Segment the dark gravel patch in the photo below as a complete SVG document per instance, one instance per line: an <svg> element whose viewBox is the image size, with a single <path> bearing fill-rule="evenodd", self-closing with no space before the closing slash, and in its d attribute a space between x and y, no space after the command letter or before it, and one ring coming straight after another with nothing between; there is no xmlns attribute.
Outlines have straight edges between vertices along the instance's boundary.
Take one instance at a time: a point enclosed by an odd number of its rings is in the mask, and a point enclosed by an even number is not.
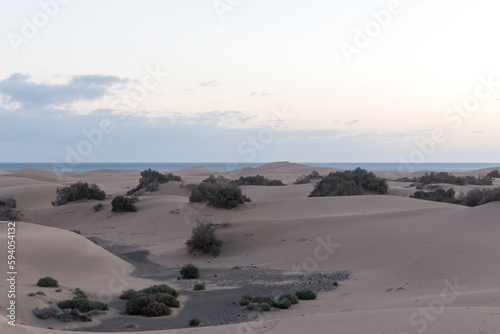
<svg viewBox="0 0 500 334"><path fill-rule="evenodd" d="M148 259L149 252L126 246L107 246L106 249L137 267L134 276L154 279L160 283L168 284L173 281L180 285L178 291L180 295L188 296L189 300L183 304L180 313L175 316L152 318L137 316L130 316L125 313L125 301L121 300L112 301L108 306L121 310L119 317L103 320L101 324L80 330L91 332L144 331L189 328L189 319L198 318L202 321L201 326L214 326L246 322L256 320L260 317L270 313L257 310L250 311L238 304L239 299L246 294L255 295L273 295L274 297L304 289L309 289L318 293L335 290L339 287L333 283L347 280L350 276L350 271L322 272L295 272L260 268L253 266L226 268L200 268L200 278L196 280L177 280L180 268L165 268ZM200 291L193 291L194 283L206 283L208 290ZM271 312L286 312L286 310L279 310L273 308ZM224 289L210 291L213 286ZM300 301L306 303L309 301Z"/></svg>

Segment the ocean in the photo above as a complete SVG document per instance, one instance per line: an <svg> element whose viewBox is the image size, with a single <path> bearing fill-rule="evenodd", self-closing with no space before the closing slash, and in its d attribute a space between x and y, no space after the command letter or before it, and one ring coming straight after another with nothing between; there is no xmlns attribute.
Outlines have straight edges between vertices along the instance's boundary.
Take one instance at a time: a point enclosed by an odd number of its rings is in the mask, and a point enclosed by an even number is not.
<svg viewBox="0 0 500 334"><path fill-rule="evenodd" d="M212 163L214 162L206 163L202 162L196 163L184 163L180 162L170 163L148 163L144 162L136 163L82 163L74 165L51 163L4 163L0 162L0 170L18 170L26 168L41 169L51 170L57 172L65 172L82 173L94 170L106 169L121 170L144 170L149 168L161 171L170 171L190 167L203 165L210 169L221 172L233 170L248 167L258 167L267 163ZM315 167L329 167L350 170L360 167L364 169L375 171L428 171L463 172L480 169L496 167L500 167L500 163L426 163L415 165L404 165L400 163L340 163L336 162L326 163L304 162L296 162Z"/></svg>

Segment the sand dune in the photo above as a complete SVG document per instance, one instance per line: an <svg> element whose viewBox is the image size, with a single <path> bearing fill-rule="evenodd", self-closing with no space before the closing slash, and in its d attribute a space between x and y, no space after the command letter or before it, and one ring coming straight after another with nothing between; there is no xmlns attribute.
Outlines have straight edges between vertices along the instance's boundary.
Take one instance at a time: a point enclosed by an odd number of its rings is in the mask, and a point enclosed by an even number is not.
<svg viewBox="0 0 500 334"><path fill-rule="evenodd" d="M324 175L335 169L320 169L302 165L280 162L229 173L216 173L205 167L197 167L174 171L188 183L198 182L213 173L234 178L259 174L285 181L288 186L276 187L243 186L243 192L252 198L252 202L240 209L224 210L188 203L189 191L176 182L161 185L159 192L146 193L137 204L140 212L127 214L111 214L110 198L104 201L105 209L96 213L93 209L94 201L67 204L60 207L52 207L50 203L55 197L55 189L59 186L78 181L95 182L111 195L122 194L136 185L140 176L139 171L94 171L89 173L56 175L48 171L25 170L14 172L0 172L0 196L14 195L31 223L19 223L19 322L33 327L16 326L15 332L0 316L1 333L63 333L40 328L61 325L36 319L31 313L32 308L45 306L61 297L52 291L43 298L26 297L28 293L37 291L36 280L46 274L58 278L63 288L63 296L71 296L69 289L78 287L97 295L118 273L129 279L134 267L84 237L98 238L102 245L126 246L130 249L150 251L149 259L165 267L175 267L191 262L203 269L252 265L261 268L326 272L338 270L350 270L353 278L342 283L338 290L320 295L316 301L300 304L289 310L267 315L262 323L249 323L182 330L186 333L240 333L242 326L256 333L419 333L425 324L428 333L494 333L500 331L500 260L499 225L500 203L496 202L474 208L418 200L407 198L416 190L407 184L390 183L390 195L325 198L307 198L315 183L294 186L293 182L300 174L309 174L313 169ZM215 223L229 222L230 226L217 232L225 242L222 254L216 258L188 255L183 245L198 220L209 220ZM127 283L132 287L144 287L152 281L135 278ZM438 312L427 320L418 314L424 309ZM2 309L6 306L5 283L0 283ZM6 223L0 223L0 244L4 244ZM456 287L457 295L441 293L451 285ZM484 175L489 169L466 174ZM458 192L472 187L454 187ZM72 229L80 230L83 236L73 233ZM157 334L171 331L152 331Z"/></svg>

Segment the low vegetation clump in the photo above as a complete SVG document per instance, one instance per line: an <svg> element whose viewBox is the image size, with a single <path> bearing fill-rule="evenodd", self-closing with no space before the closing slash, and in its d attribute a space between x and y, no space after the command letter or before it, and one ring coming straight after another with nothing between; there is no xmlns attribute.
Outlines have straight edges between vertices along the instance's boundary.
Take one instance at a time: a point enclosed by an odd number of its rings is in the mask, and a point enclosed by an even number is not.
<svg viewBox="0 0 500 334"><path fill-rule="evenodd" d="M18 221L22 220L22 216L19 210L17 210L17 203L15 199L11 197L6 198L0 199L0 220L7 221Z"/></svg>
<svg viewBox="0 0 500 334"><path fill-rule="evenodd" d="M126 304L126 313L130 315L140 315L149 317L153 317L166 316L172 314L172 310L168 306L161 302L158 302L153 295L141 293L138 293L130 300Z"/></svg>
<svg viewBox="0 0 500 334"><path fill-rule="evenodd" d="M296 185L301 184L305 184L310 183L311 180L316 179L320 179L323 177L316 171L312 171L312 173L308 175L305 175L305 174L298 177L294 183Z"/></svg>
<svg viewBox="0 0 500 334"><path fill-rule="evenodd" d="M248 185L267 186L284 186L285 184L280 180L271 180L260 175L255 175L257 176L240 177L236 182L240 185Z"/></svg>
<svg viewBox="0 0 500 334"><path fill-rule="evenodd" d="M97 212L101 211L104 207L105 206L101 203L97 203L99 204L94 205L93 208L95 212Z"/></svg>
<svg viewBox="0 0 500 334"><path fill-rule="evenodd" d="M427 191L429 192L422 191L418 191L409 197L413 198L432 201L448 203L457 204L461 202L455 196L455 190L452 188L447 191L441 188L439 188L434 191Z"/></svg>
<svg viewBox="0 0 500 334"><path fill-rule="evenodd" d="M295 293L296 297L300 300L312 300L316 299L317 296L313 291L309 290L300 290Z"/></svg>
<svg viewBox="0 0 500 334"><path fill-rule="evenodd" d="M60 206L71 202L83 200L104 200L106 197L106 193L102 190L95 184L89 185L87 182L83 183L81 181L70 185L56 190L57 197L52 203L53 206Z"/></svg>
<svg viewBox="0 0 500 334"><path fill-rule="evenodd" d="M379 178L372 173L358 167L353 171L347 171L331 173L318 182L309 197L340 196L362 195L368 192L372 192L384 194L388 193L388 186L385 179Z"/></svg>
<svg viewBox="0 0 500 334"><path fill-rule="evenodd" d="M85 297L77 296L70 300L65 300L58 303L58 307L63 310L66 309L75 309L81 312L85 313L96 310L100 311L104 311L109 309L108 305L99 301L89 300L87 296L84 293Z"/></svg>
<svg viewBox="0 0 500 334"><path fill-rule="evenodd" d="M144 192L151 192L158 191L160 184L168 183L170 181L182 181L182 178L180 176L174 175L171 173L166 174L159 172L155 170L148 169L141 172L141 177L138 186L128 191L126 195L129 196L135 194L140 194Z"/></svg>
<svg viewBox="0 0 500 334"><path fill-rule="evenodd" d="M120 213L121 212L137 212L137 208L134 204L136 200L134 199L136 198L122 196L118 196L112 199L112 212Z"/></svg>
<svg viewBox="0 0 500 334"><path fill-rule="evenodd" d="M40 278L37 282L37 286L42 287L59 287L58 281L55 279L51 277L47 276L48 277Z"/></svg>
<svg viewBox="0 0 500 334"><path fill-rule="evenodd" d="M433 184L448 184L464 186L467 185L493 185L492 177L489 175L482 177L466 176L462 177L458 177L447 172L432 172L430 173L426 173L422 176L412 179L412 181L417 188L418 189L423 189L426 185Z"/></svg>
<svg viewBox="0 0 500 334"><path fill-rule="evenodd" d="M119 299L127 300L126 307L126 312L130 315L141 315L151 317L165 316L172 314L171 307L176 308L180 307L180 302L176 299L179 295L177 291L169 286L164 284L156 285L137 291L130 289L123 292Z"/></svg>
<svg viewBox="0 0 500 334"><path fill-rule="evenodd" d="M196 285L195 283L193 290L196 291L200 291L205 290L206 287L204 283L197 283Z"/></svg>
<svg viewBox="0 0 500 334"><path fill-rule="evenodd" d="M210 254L217 257L220 253L223 245L223 241L215 236L216 225L210 222L198 222L197 226L193 228L191 238L186 241L186 246L189 253L200 252L204 254Z"/></svg>
<svg viewBox="0 0 500 334"><path fill-rule="evenodd" d="M200 325L201 324L201 320L197 318L192 318L194 319L190 319L189 324L190 326L195 327Z"/></svg>
<svg viewBox="0 0 500 334"><path fill-rule="evenodd" d="M181 274L182 279L198 279L199 277L199 268L192 264L188 264L183 267L182 267L180 272Z"/></svg>
<svg viewBox="0 0 500 334"><path fill-rule="evenodd" d="M486 175L487 177L494 178L500 178L500 172L499 170L496 170L492 171Z"/></svg>
<svg viewBox="0 0 500 334"><path fill-rule="evenodd" d="M471 190L465 194L460 195L460 200L463 204L468 206L473 207L486 204L492 202L496 201L500 201L500 187L492 189L475 189Z"/></svg>
<svg viewBox="0 0 500 334"><path fill-rule="evenodd" d="M101 314L105 314L105 312L97 310L92 311L85 313L81 313L76 309L66 309L62 310L57 308L53 306L49 306L51 307L41 309L37 308L33 310L33 314L40 319L45 319L54 318L64 322L77 321L89 322L92 321L92 317Z"/></svg>
<svg viewBox="0 0 500 334"><path fill-rule="evenodd" d="M177 291L169 286L164 284L160 284L162 285L154 285L150 287L140 290L140 292L153 295L162 294L164 293L172 295L174 297L178 297L179 295Z"/></svg>
<svg viewBox="0 0 500 334"><path fill-rule="evenodd" d="M486 204L492 202L496 201L500 201L500 187L490 189L475 189L471 190L464 194L463 193L457 198L456 198L454 189L452 188L447 191L441 188L434 191L430 191L426 192L422 191L418 191L409 197L420 199L441 202L464 205L466 206L473 207Z"/></svg>
<svg viewBox="0 0 500 334"><path fill-rule="evenodd" d="M245 307L249 310L259 309L265 312L269 311L273 308L285 309L289 309L293 305L299 304L299 300L310 300L316 298L316 294L309 290L303 290L298 292L295 294L283 294L277 300L272 296L263 295L259 295L254 297L248 294L241 297L241 298L238 302L239 305Z"/></svg>
<svg viewBox="0 0 500 334"><path fill-rule="evenodd" d="M242 194L242 192L237 182L228 179L221 176L216 177L210 174L210 177L202 181L199 185L193 186L191 190L192 192L189 199L191 203L207 202L211 206L228 209L232 209L251 201L249 198Z"/></svg>

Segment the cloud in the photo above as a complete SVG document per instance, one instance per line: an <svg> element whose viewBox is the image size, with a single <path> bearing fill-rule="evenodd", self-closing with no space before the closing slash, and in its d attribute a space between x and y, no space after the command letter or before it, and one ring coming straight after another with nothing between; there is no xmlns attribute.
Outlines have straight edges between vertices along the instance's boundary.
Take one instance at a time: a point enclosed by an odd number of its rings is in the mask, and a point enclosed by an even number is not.
<svg viewBox="0 0 500 334"><path fill-rule="evenodd" d="M353 121L346 122L345 125L349 126L352 125L359 123L359 120L351 120Z"/></svg>
<svg viewBox="0 0 500 334"><path fill-rule="evenodd" d="M96 100L101 98L108 94L109 88L118 83L124 83L128 81L127 79L122 79L115 76L93 75L89 75L73 76L67 84L59 84L55 85L49 84L40 84L30 81L32 76L15 73L0 82L0 92L4 97L5 102L10 103L17 103L22 107L29 109L42 109L50 107L55 107L83 100L86 101Z"/></svg>
<svg viewBox="0 0 500 334"><path fill-rule="evenodd" d="M217 80L212 80L210 81L203 81L200 83L200 87L215 87L219 85Z"/></svg>
<svg viewBox="0 0 500 334"><path fill-rule="evenodd" d="M274 94L270 93L268 93L266 92L262 93L252 92L250 95L250 97L257 97L257 98L270 96Z"/></svg>

